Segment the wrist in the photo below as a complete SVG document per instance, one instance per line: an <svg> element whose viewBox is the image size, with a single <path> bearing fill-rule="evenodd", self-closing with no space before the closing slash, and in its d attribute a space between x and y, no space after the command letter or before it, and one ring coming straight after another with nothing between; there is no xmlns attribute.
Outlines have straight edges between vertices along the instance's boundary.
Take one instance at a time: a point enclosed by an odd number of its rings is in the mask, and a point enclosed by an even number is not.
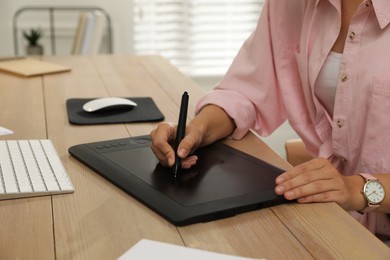
<svg viewBox="0 0 390 260"><path fill-rule="evenodd" d="M365 183L364 179L361 176L357 175L353 175L355 176L351 176L345 177L348 179L348 183L350 194L350 204L347 210L355 211L359 211L365 208L366 206L366 201L362 193L363 188Z"/></svg>
<svg viewBox="0 0 390 260"><path fill-rule="evenodd" d="M192 132L198 137L200 142L198 145L201 146L208 145L204 142L206 142L207 132L208 131L207 120L205 120L201 117L197 116L192 120L191 120L187 126L188 129Z"/></svg>
<svg viewBox="0 0 390 260"><path fill-rule="evenodd" d="M234 121L229 116L221 107L214 105L206 105L191 122L191 124L198 132L202 138L202 145L207 145L230 135L234 131L235 127Z"/></svg>

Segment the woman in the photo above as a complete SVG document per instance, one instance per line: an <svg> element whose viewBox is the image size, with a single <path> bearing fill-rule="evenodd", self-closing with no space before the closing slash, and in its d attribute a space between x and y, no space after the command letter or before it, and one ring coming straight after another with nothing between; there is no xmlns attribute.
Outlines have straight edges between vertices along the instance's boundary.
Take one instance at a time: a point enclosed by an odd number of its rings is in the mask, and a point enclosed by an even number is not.
<svg viewBox="0 0 390 260"><path fill-rule="evenodd" d="M284 0L266 1L255 31L244 44L222 81L197 103L197 115L187 126L186 135L178 149L178 154L182 159L183 167L188 168L196 164L197 156L190 155L193 150L228 136L238 139L244 136L250 128L264 136L269 135L287 119L305 143L307 150L316 158L280 175L276 180L276 193L301 203L334 201L348 211L371 231L384 238L390 238L390 222L386 213L390 213L390 196L385 196L383 189L390 194L390 119L387 114L390 110L390 60L387 47L390 42L390 5L387 0L302 0L298 1ZM174 163L174 151L169 144L175 135L176 128L173 124L162 123L152 133L152 149L163 165L171 167ZM366 195L383 195L371 203L361 194L367 177L379 178L380 183L375 182L374 189L380 189Z"/></svg>

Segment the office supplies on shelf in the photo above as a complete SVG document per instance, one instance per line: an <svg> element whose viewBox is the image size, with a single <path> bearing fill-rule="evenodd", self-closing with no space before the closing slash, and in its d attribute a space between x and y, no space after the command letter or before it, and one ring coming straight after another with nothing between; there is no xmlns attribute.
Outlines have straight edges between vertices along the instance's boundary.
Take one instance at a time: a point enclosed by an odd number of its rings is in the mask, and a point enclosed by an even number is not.
<svg viewBox="0 0 390 260"><path fill-rule="evenodd" d="M73 40L71 54L80 54L81 46L83 45L84 37L86 31L88 16L91 13L87 12L80 12L79 17L79 19L75 34Z"/></svg>
<svg viewBox="0 0 390 260"><path fill-rule="evenodd" d="M79 18L79 20L72 47L72 54L91 55L99 53L104 31L106 26L104 14L100 11L96 10L95 11L81 12Z"/></svg>
<svg viewBox="0 0 390 260"><path fill-rule="evenodd" d="M1 60L0 58L0 71L3 71L27 77L34 76L70 71L70 67L45 61L30 58L18 57L13 58L8 58Z"/></svg>
<svg viewBox="0 0 390 260"><path fill-rule="evenodd" d="M72 193L74 189L65 169L62 164L54 147L50 140L44 139L38 140L0 140L0 200L47 195L66 193Z"/></svg>
<svg viewBox="0 0 390 260"><path fill-rule="evenodd" d="M172 175L172 169L161 166L150 148L150 136L145 136L126 138L76 145L69 148L69 153L76 158L123 190L149 207L175 225L181 226L199 222L204 222L235 215L240 213L280 204L286 202L283 196L277 196L274 191L275 185L275 178L284 171L269 164L220 142L198 149L195 153L199 158L196 166L188 170L183 170L175 180Z"/></svg>
<svg viewBox="0 0 390 260"><path fill-rule="evenodd" d="M179 116L177 128L174 148L175 154L175 163L173 169L174 173L174 177L176 178L178 173L181 171L181 159L177 154L177 150L179 145L181 141L184 137L185 136L186 122L188 106L189 97L187 92L184 92L182 96Z"/></svg>
<svg viewBox="0 0 390 260"><path fill-rule="evenodd" d="M67 100L66 103L68 118L69 122L73 124L82 125L105 124L131 123L140 122L154 122L163 120L164 116L154 102L152 98L148 97L127 97L138 105L129 110L107 110L99 112L91 113L84 111L83 106L86 102L96 99L97 98L72 98Z"/></svg>
<svg viewBox="0 0 390 260"><path fill-rule="evenodd" d="M254 259L218 253L197 249L176 245L156 241L145 239L143 239L138 242L124 254L117 259L120 260L136 260L140 259L147 260L161 259L180 260L184 259L187 260L200 260L198 259L207 260L207 259L214 260L247 260Z"/></svg>

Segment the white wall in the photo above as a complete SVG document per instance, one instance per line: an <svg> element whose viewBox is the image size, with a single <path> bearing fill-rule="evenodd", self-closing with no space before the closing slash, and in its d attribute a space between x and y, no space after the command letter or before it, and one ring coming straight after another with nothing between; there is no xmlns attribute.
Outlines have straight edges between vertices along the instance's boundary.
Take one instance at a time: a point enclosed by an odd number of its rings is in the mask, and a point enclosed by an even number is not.
<svg viewBox="0 0 390 260"><path fill-rule="evenodd" d="M132 47L131 30L132 12L131 8L132 0L67 0L37 0L33 1L29 0L0 0L0 34L2 40L0 46L0 56L7 56L14 55L14 49L12 23L13 17L15 13L19 8L27 6L97 6L103 8L110 14L112 22L113 32L114 53L132 53ZM77 23L78 16L75 16L73 23L65 22L60 19L56 22L59 31L57 33L59 38L66 37L67 41L63 41L57 42L57 54L69 54L70 46L64 46L64 42L68 45L71 43L71 37L73 36L75 27ZM19 17L20 25L24 27L34 27L37 25L27 22L29 14L25 13ZM45 54L51 54L49 40L48 42L49 33L46 31L43 41L46 50ZM34 16L34 20L40 20L40 24L47 21L48 16L41 13L38 19ZM23 39L18 41L24 43ZM46 26L48 27L48 22Z"/></svg>

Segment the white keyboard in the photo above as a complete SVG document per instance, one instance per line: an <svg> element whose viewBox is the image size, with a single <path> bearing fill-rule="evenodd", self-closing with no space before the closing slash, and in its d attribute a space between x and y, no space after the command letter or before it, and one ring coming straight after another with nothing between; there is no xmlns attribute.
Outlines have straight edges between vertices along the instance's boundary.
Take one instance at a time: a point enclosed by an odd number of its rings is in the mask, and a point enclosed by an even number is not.
<svg viewBox="0 0 390 260"><path fill-rule="evenodd" d="M0 200L28 197L66 193L70 193L74 191L73 186L51 141L46 139L40 140L0 140Z"/></svg>

